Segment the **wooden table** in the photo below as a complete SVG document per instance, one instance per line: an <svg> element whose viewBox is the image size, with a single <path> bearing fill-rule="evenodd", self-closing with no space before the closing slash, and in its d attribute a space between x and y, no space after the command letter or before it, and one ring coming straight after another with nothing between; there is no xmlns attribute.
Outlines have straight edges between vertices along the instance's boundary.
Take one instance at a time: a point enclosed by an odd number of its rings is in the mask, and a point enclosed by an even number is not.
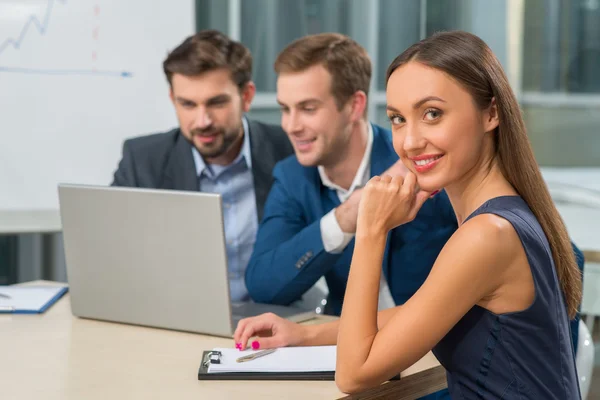
<svg viewBox="0 0 600 400"><path fill-rule="evenodd" d="M344 397L333 382L307 381L198 381L197 373L203 350L233 345L232 340L195 334L76 318L71 313L68 293L42 315L0 315L0 398L8 400L131 399L306 399L332 399ZM430 352L421 360L403 373L400 381L392 382L358 396L351 396L346 398L374 398L413 399L446 387L445 372ZM29 284L45 284L42 282L33 282Z"/></svg>

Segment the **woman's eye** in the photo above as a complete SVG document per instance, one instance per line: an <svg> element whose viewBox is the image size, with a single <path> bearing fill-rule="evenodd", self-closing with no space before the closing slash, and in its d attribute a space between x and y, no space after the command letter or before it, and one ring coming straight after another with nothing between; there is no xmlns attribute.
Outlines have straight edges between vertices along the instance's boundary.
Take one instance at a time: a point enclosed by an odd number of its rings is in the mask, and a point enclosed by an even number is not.
<svg viewBox="0 0 600 400"><path fill-rule="evenodd" d="M442 113L438 110L431 109L433 110L427 110L425 114L425 119L429 121L432 121L437 119L440 117Z"/></svg>
<svg viewBox="0 0 600 400"><path fill-rule="evenodd" d="M390 122L394 125L398 125L403 123L404 121L403 117L402 117L398 115L391 115L393 116L389 116Z"/></svg>

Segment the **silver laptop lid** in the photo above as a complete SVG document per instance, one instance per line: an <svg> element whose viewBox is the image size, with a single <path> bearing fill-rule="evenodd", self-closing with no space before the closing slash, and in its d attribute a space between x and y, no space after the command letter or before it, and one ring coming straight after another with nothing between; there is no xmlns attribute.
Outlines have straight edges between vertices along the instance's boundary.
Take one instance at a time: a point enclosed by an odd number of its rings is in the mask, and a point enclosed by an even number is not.
<svg viewBox="0 0 600 400"><path fill-rule="evenodd" d="M72 310L75 316L224 336L231 336L232 328L221 203L220 195L205 193L60 184L59 197Z"/></svg>

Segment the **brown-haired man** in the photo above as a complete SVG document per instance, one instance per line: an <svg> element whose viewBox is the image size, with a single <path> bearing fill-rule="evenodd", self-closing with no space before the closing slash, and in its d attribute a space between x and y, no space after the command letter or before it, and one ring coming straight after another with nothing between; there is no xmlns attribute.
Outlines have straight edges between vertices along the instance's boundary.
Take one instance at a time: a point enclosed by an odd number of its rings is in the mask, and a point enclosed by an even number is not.
<svg viewBox="0 0 600 400"><path fill-rule="evenodd" d="M345 35L326 33L304 37L292 43L278 55L275 64L277 75L277 98L282 110L282 125L294 147L295 155L279 163L274 170L275 180L265 207L265 214L260 226L253 254L246 271L246 283L251 296L255 301L286 305L296 301L324 275L329 291L326 312L339 315L341 308L352 255L358 208L362 188L371 176L385 174L401 175L406 172L394 150L390 131L369 122L367 118L367 98L371 76L371 62L365 49ZM380 307L385 308L404 303L424 282L440 250L458 226L446 193L442 192L426 201L414 221L392 230L383 264L384 280L380 296Z"/></svg>
<svg viewBox="0 0 600 400"><path fill-rule="evenodd" d="M244 281L244 272L254 244L258 223L262 217L263 209L272 181L272 171L275 163L294 152L282 128L247 119L243 114L249 110L256 89L252 80L252 58L248 48L217 31L207 30L189 37L170 53L162 65L170 87L170 96L176 111L179 127L167 132L138 137L124 141L123 156L114 175L113 185L118 186L196 191L220 193L223 199L224 220L231 296L234 301L246 300L248 296Z"/></svg>

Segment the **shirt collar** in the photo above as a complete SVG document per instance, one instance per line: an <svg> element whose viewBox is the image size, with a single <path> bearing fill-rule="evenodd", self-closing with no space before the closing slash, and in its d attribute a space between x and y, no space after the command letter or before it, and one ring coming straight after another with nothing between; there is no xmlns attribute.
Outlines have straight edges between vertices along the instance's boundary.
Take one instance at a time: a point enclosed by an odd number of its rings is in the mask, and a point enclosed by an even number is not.
<svg viewBox="0 0 600 400"><path fill-rule="evenodd" d="M333 189L349 195L355 190L365 185L368 181L370 177L370 170L369 168L373 143L373 130L372 125L368 122L368 136L365 151L361 162L351 185L349 189L347 190L337 185L331 181L325 172L324 167L318 165L318 171L323 185L331 189Z"/></svg>
<svg viewBox="0 0 600 400"><path fill-rule="evenodd" d="M252 167L251 148L250 143L249 126L248 122L245 116L242 119L242 123L244 134L244 139L241 151L236 158L230 165L234 165L238 163L244 158L249 169L253 168ZM195 146L192 145L192 153L196 169L196 174L199 178L203 172L208 168L209 168Z"/></svg>

